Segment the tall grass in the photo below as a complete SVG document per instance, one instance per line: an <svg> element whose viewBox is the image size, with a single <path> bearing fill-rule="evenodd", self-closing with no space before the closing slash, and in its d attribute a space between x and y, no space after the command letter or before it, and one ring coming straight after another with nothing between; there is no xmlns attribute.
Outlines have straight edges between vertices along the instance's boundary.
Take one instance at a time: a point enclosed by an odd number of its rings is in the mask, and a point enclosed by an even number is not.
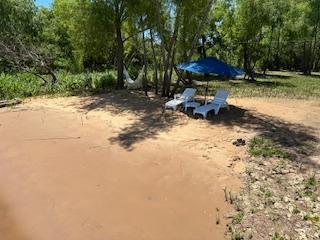
<svg viewBox="0 0 320 240"><path fill-rule="evenodd" d="M100 92L104 90L113 88L116 84L116 80L115 73L110 71L111 72L95 73L97 72L89 73L77 74L73 74L65 72L58 72L57 75L58 82L54 85L44 84L43 80L31 74L26 73L10 74L0 73L0 99L22 98L35 96L45 94L75 95L80 94L86 92Z"/></svg>
<svg viewBox="0 0 320 240"><path fill-rule="evenodd" d="M12 75L1 73L0 76L0 99L10 99L18 97L22 98L27 97L38 95L44 90L43 85L43 81L36 77L30 74L18 74Z"/></svg>

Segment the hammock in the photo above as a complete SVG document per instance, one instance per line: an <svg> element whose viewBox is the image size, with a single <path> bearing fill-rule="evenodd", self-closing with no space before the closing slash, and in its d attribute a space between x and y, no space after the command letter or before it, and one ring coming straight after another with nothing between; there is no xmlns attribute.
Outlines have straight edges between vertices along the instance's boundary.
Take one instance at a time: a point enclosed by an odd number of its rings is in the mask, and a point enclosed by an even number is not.
<svg viewBox="0 0 320 240"><path fill-rule="evenodd" d="M143 79L145 66L144 65L135 81L132 79L131 78L124 65L123 73L125 77L125 85L127 88L128 89L138 89L142 88L143 84Z"/></svg>

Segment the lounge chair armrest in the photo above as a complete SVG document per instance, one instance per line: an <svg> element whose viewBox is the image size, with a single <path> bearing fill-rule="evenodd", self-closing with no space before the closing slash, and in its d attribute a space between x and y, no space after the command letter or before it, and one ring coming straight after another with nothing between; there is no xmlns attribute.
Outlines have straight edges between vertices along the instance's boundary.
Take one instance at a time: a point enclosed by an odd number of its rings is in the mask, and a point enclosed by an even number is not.
<svg viewBox="0 0 320 240"><path fill-rule="evenodd" d="M179 99L181 96L181 94L174 94L174 99Z"/></svg>

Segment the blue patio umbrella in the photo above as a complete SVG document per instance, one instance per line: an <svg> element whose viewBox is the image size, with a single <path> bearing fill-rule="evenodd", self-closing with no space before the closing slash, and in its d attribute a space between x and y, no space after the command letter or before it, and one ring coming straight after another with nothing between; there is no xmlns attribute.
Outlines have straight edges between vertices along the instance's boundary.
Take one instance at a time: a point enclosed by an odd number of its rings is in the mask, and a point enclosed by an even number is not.
<svg viewBox="0 0 320 240"><path fill-rule="evenodd" d="M228 64L214 57L206 57L208 58L204 58L197 61L193 61L182 63L177 66L180 69L191 72L203 74L214 74L230 78L245 74L246 73L242 70L238 68Z"/></svg>
<svg viewBox="0 0 320 240"><path fill-rule="evenodd" d="M197 61L191 61L179 64L177 67L182 70L195 73L206 74L213 74L230 78L245 74L246 73L242 70L238 68L228 64L214 57L206 57L208 58L204 58ZM207 96L208 84L208 80L207 82L206 93L205 99Z"/></svg>

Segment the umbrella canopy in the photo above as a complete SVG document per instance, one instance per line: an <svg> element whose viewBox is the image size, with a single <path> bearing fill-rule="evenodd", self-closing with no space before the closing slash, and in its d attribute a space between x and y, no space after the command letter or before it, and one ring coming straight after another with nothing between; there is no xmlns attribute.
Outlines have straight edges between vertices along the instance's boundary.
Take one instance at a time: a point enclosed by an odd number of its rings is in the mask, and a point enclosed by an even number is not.
<svg viewBox="0 0 320 240"><path fill-rule="evenodd" d="M236 77L236 76L245 74L246 73L242 70L226 63L214 57L208 57L197 61L193 61L182 63L177 66L180 69L191 72L206 74L216 74L221 76L230 77Z"/></svg>

